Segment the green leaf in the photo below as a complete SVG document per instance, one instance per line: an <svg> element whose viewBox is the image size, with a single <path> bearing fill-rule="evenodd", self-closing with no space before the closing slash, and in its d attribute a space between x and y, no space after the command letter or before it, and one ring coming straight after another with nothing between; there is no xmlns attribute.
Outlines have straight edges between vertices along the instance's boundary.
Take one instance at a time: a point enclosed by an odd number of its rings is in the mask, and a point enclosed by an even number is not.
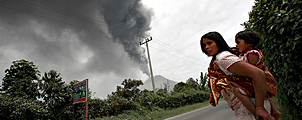
<svg viewBox="0 0 302 120"><path fill-rule="evenodd" d="M286 16L283 18L283 22L288 22L288 20L289 16Z"/></svg>
<svg viewBox="0 0 302 120"><path fill-rule="evenodd" d="M270 20L267 20L267 24L273 23L272 22L275 17L276 16L272 16L268 19Z"/></svg>
<svg viewBox="0 0 302 120"><path fill-rule="evenodd" d="M280 13L284 13L283 14L287 12L284 10L280 10Z"/></svg>
<svg viewBox="0 0 302 120"><path fill-rule="evenodd" d="M294 40L300 40L301 38L301 36L300 35L296 35Z"/></svg>
<svg viewBox="0 0 302 120"><path fill-rule="evenodd" d="M277 12L279 9L277 6L274 11L275 12Z"/></svg>
<svg viewBox="0 0 302 120"><path fill-rule="evenodd" d="M282 34L283 34L284 30L284 27L282 27L281 29L280 27L279 33Z"/></svg>

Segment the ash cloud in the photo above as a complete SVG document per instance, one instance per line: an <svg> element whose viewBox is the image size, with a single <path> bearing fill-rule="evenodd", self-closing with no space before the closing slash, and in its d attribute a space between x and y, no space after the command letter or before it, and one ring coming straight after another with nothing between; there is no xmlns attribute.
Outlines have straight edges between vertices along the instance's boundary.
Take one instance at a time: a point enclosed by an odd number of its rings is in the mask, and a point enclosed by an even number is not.
<svg viewBox="0 0 302 120"><path fill-rule="evenodd" d="M0 75L2 79L4 75L4 70L10 66L12 61L16 60L25 59L34 62L42 73L47 72L52 69L59 72L67 83L72 80L82 80L88 78L90 81L92 91L96 93L95 97L103 97L115 90L115 87L121 83L124 78L138 79L148 76L149 73L145 51L139 44L146 37L148 37L148 33L153 12L142 4L140 0L51 0L0 0L0 54L1 58L0 63L0 67L3 71Z"/></svg>

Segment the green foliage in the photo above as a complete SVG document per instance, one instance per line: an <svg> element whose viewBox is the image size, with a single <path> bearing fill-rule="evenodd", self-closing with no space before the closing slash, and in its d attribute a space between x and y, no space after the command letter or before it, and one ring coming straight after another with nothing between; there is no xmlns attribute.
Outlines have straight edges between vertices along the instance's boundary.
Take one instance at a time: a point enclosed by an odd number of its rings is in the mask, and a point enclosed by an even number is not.
<svg viewBox="0 0 302 120"><path fill-rule="evenodd" d="M108 95L108 98L103 100L97 98L88 100L88 112L89 118L95 118L109 116L115 116L121 114L126 111L128 110L132 110L135 111L140 109L140 105L138 103L129 100L120 96L114 95ZM74 104L75 113L74 118L77 119L85 119L85 102L80 102L82 103L78 103Z"/></svg>
<svg viewBox="0 0 302 120"><path fill-rule="evenodd" d="M249 21L245 22L244 26L251 29L263 34L263 39L260 43L258 47L261 49L265 56L266 61L265 62L266 64L278 83L278 93L277 95L280 106L281 104L282 119L297 119L302 118L302 73L301 75L302 67L301 55L302 49L301 45L302 25L302 1L298 0L256 0L255 5L249 15Z"/></svg>
<svg viewBox="0 0 302 120"><path fill-rule="evenodd" d="M173 92L179 92L183 89L190 87L191 87L191 86L185 83L181 82L180 82L176 84L173 89Z"/></svg>
<svg viewBox="0 0 302 120"><path fill-rule="evenodd" d="M1 114L6 114L0 116L2 117L6 116L7 119L70 119L73 113L71 112L72 106L72 91L71 87L65 84L60 76L56 71L52 70L48 73L43 76L42 80L39 79L40 73L37 67L31 62L24 60L20 60L14 61L10 68L5 70L6 76L3 78L2 89L3 92L1 96ZM37 97L42 97L43 101L37 100Z"/></svg>
<svg viewBox="0 0 302 120"><path fill-rule="evenodd" d="M195 90L194 88L190 87L184 87L178 92L173 91L171 95L170 95L162 93L158 94L146 93L144 95L140 100L141 105L146 107L151 110L156 110L159 109L155 107L158 107L162 109L169 109L192 104L202 102L209 99L209 93L201 91ZM183 83L178 84L181 85L183 85ZM186 85L189 86L191 85Z"/></svg>
<svg viewBox="0 0 302 120"><path fill-rule="evenodd" d="M25 60L20 60L18 61L14 61L12 66L6 70L6 74L4 78L2 93L0 95L0 111L1 119L22 119L26 120L39 119L60 119L64 120L73 119L85 119L85 102L73 104L72 93L72 86L80 81L74 80L67 84L64 83L60 75L57 71L51 70L47 73L45 72L41 80L39 79L40 73L34 64ZM146 90L141 91L137 88L144 83L140 80L125 79L122 83L123 87L117 85L117 91L108 96L108 98L103 100L97 98L92 99L89 92L88 98L89 112L89 118L93 118L108 116L115 116L128 111L135 111L141 114L147 114L142 111L151 111L175 108L186 105L202 102L209 98L209 93L204 93L203 91L199 91L197 82L191 78L186 82L189 84L183 83L177 84L172 94L167 94L168 89L159 90L157 94L155 94L151 91ZM37 97L41 97L43 101L37 99Z"/></svg>
<svg viewBox="0 0 302 120"><path fill-rule="evenodd" d="M125 79L122 83L122 86L123 84L125 89L131 89L129 90L136 89L137 89L138 86L143 85L143 82L140 80L135 80L127 79L129 80Z"/></svg>
<svg viewBox="0 0 302 120"><path fill-rule="evenodd" d="M160 108L158 107L160 103L161 104L160 102L163 101L164 97L162 96L157 95L150 92L146 93L145 93L143 97L140 99L140 103L141 105L146 107L147 109L152 110L157 110Z"/></svg>
<svg viewBox="0 0 302 120"><path fill-rule="evenodd" d="M119 96L109 95L105 102L110 106L107 109L108 114L109 116L114 115L121 114L123 111L128 110L134 110L138 109L137 103L136 105L134 102L127 99Z"/></svg>
<svg viewBox="0 0 302 120"><path fill-rule="evenodd" d="M89 118L94 118L108 116L113 116L121 114L125 111L130 110L138 110L141 108L139 104L136 101L139 99L141 92L137 87L143 84L141 80L137 80L125 79L122 83L123 87L119 86L117 86L117 91L112 93L112 94L107 96L107 99L103 100L97 98L93 99L90 98L88 102L89 106ZM74 104L75 110L75 119L84 119L85 117L85 102L81 103ZM71 84L73 84L77 83L77 81L72 81Z"/></svg>
<svg viewBox="0 0 302 120"><path fill-rule="evenodd" d="M206 91L208 91L206 86L205 86L208 80L207 71L204 75L203 72L201 72L200 81L199 85L201 90ZM198 80L197 79L197 81L198 81Z"/></svg>
<svg viewBox="0 0 302 120"><path fill-rule="evenodd" d="M71 114L64 113L68 111L68 106L72 106L72 91L71 86L65 84L62 80L59 73L56 73L58 72L54 70L50 70L47 74L46 71L44 75L42 78L41 88L42 92L42 97L44 101L44 103L47 107L48 111L48 118L51 119L58 119L69 118L72 116L68 116Z"/></svg>
<svg viewBox="0 0 302 120"><path fill-rule="evenodd" d="M172 117L185 113L201 108L209 105L207 100L204 102L185 106L174 109L162 110L151 111L147 110L133 111L132 110L126 111L122 114L115 116L111 116L100 118L96 118L96 120L164 120L164 119Z"/></svg>
<svg viewBox="0 0 302 120"><path fill-rule="evenodd" d="M107 109L109 109L107 103L106 105L105 100L102 100L97 98L95 99L89 99L88 104L89 107L88 108L89 118L96 118L106 116L108 114Z"/></svg>
<svg viewBox="0 0 302 120"><path fill-rule="evenodd" d="M125 79L122 83L122 84L124 87L122 88L121 86L117 86L117 91L111 94L123 97L129 99L127 100L132 100L136 101L140 98L141 94L140 95L141 91L137 88L141 85L143 85L143 82L141 80L137 80Z"/></svg>
<svg viewBox="0 0 302 120"><path fill-rule="evenodd" d="M186 82L187 85L188 83L188 85L196 90L199 90L199 84L197 83L198 82L193 79L194 78L189 78Z"/></svg>
<svg viewBox="0 0 302 120"><path fill-rule="evenodd" d="M27 61L23 59L22 60L12 61L13 65L10 66L10 68L5 70L5 76L3 79L2 86L2 90L0 91L4 91L5 94L14 97L23 97L31 99L34 99L40 95L38 89L38 82L40 74L40 73L38 69L32 62Z"/></svg>
<svg viewBox="0 0 302 120"><path fill-rule="evenodd" d="M45 118L48 111L47 110L44 106L42 102L34 99L27 99L23 97L17 97L19 96L13 97L2 94L0 97L0 118L3 120L13 119L17 120L28 120L39 119L43 119Z"/></svg>

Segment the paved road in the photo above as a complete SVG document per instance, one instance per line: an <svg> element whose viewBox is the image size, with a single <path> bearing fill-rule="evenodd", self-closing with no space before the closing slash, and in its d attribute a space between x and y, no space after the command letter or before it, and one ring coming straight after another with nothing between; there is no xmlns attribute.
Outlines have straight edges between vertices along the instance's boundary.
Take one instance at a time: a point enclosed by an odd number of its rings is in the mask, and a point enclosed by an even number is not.
<svg viewBox="0 0 302 120"><path fill-rule="evenodd" d="M218 106L215 107L209 106L198 109L197 110L186 113L173 117L166 119L167 120L234 120L235 118L234 112L230 109L225 101L221 101L223 102L219 102Z"/></svg>

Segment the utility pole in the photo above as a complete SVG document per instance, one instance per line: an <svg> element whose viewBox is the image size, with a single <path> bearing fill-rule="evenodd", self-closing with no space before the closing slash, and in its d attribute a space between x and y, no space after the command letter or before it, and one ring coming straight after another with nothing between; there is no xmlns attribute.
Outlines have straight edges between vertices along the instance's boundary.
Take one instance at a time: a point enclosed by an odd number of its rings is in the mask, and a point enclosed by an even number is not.
<svg viewBox="0 0 302 120"><path fill-rule="evenodd" d="M148 46L148 42L152 40L152 37L149 38L144 39L146 40L146 41L142 43L141 41L140 44L141 45L142 45L146 43L147 50L149 62L150 69L151 75L152 85L154 93L155 95L156 93L154 81L152 69L151 64L150 56Z"/></svg>

